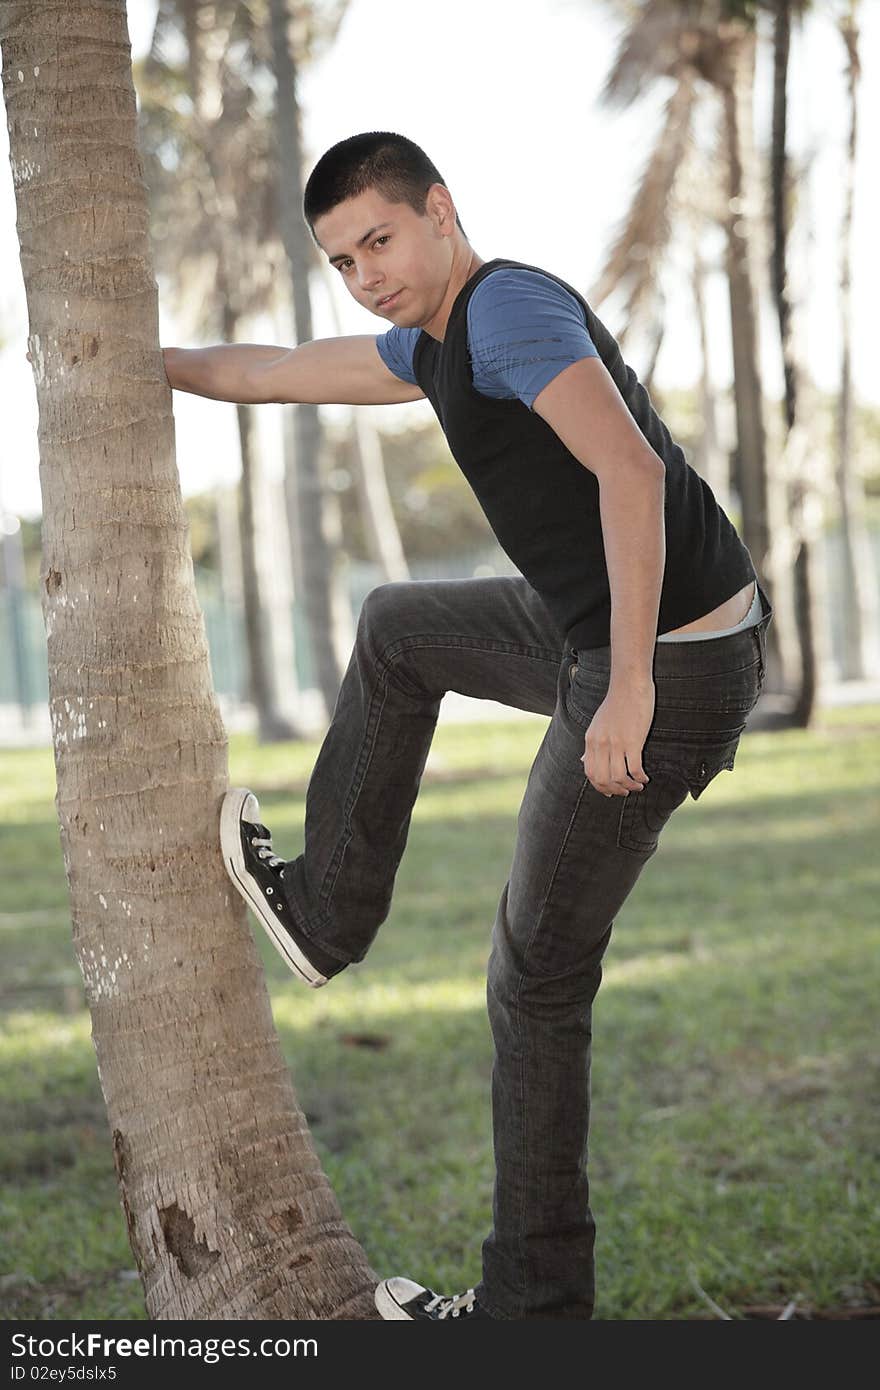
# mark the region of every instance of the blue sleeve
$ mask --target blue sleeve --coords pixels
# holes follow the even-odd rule
[[[413,352],[421,332],[419,328],[402,329],[394,325],[390,330],[376,338],[376,345],[383,362],[393,374],[403,381],[414,385],[418,384],[413,371]]]
[[[492,272],[475,288],[468,305],[468,340],[476,390],[495,399],[520,399],[530,410],[539,392],[567,366],[583,358],[600,355],[586,328],[582,307],[568,290],[540,272],[521,269],[503,269]]]

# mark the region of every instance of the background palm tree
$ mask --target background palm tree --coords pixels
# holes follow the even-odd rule
[[[238,4],[212,4],[209,10],[197,0],[163,0],[157,12],[149,55],[134,70],[140,102],[139,137],[145,156],[158,268],[169,280],[188,333],[233,343],[240,335],[242,323],[272,307],[276,298],[272,273],[279,258],[273,247],[273,207],[266,193],[271,162],[264,121],[248,126],[248,112],[257,102],[245,64],[229,61]],[[256,710],[260,741],[290,738],[299,732],[279,707],[278,683],[270,651],[270,625],[291,619],[264,591],[258,559],[263,541],[258,528],[261,469],[250,407],[236,405],[242,473],[239,494],[240,568],[250,695]],[[285,673],[287,687],[293,683],[293,672]]]
[[[332,40],[345,12],[347,0],[322,5],[256,0],[247,5],[231,0],[220,6],[200,0],[160,0],[151,59],[182,37],[191,59],[185,64],[189,94],[200,98],[212,117],[198,121],[186,115],[187,140],[196,147],[195,167],[207,162],[210,183],[226,194],[196,201],[194,226],[189,235],[174,215],[165,221],[169,259],[190,246],[198,261],[220,235],[226,253],[210,283],[215,315],[227,315],[225,338],[237,337],[235,307],[251,291],[241,315],[273,309],[283,317],[292,312],[294,341],[312,338],[311,274],[318,260],[301,212],[304,157],[297,89],[299,67],[315,60]],[[306,619],[313,669],[327,715],[332,708],[353,635],[337,496],[325,483],[329,454],[317,407],[303,403],[286,411],[284,439],[287,517],[297,591]],[[243,514],[247,522],[255,513],[257,459],[249,448],[248,408],[240,407],[243,467]],[[373,487],[362,494],[372,511],[366,518],[368,531],[379,527],[385,549],[393,553],[393,515],[384,508],[375,466],[369,474]],[[167,158],[167,113],[161,110],[150,147],[155,153],[150,179],[169,184],[161,165]],[[245,595],[256,593],[256,566],[248,564],[249,552],[257,550],[249,524],[243,528]],[[259,616],[248,623],[251,647],[260,652]],[[152,109],[168,107],[167,84]],[[176,178],[167,191],[172,201],[179,192]],[[204,270],[195,283],[205,286]]]
[[[842,678],[859,680],[880,670],[878,638],[880,615],[874,565],[867,531],[864,487],[854,468],[853,394],[851,368],[851,265],[856,153],[858,137],[857,94],[861,74],[858,23],[859,0],[847,0],[838,16],[838,28],[845,47],[849,124],[844,167],[844,201],[840,235],[839,260],[842,347],[840,382],[836,426],[836,480],[842,532],[843,646]]]
[[[625,339],[630,322],[644,324],[646,306],[656,303],[656,288],[674,220],[683,216],[692,227],[690,241],[698,241],[701,216],[717,221],[724,230],[734,372],[733,391],[736,426],[735,482],[741,511],[741,532],[776,609],[777,620],[770,628],[768,689],[786,689],[794,641],[790,580],[780,560],[782,548],[769,540],[786,536],[785,496],[769,463],[758,345],[760,267],[767,261],[761,250],[762,198],[752,119],[757,30],[755,5],[745,0],[643,0],[611,7],[627,22],[601,96],[606,103],[629,104],[663,78],[675,84],[630,208],[589,297],[595,305],[616,288],[628,289],[620,335]],[[706,99],[709,91],[716,96],[718,117],[714,138],[716,189],[704,185],[694,206],[695,180],[687,175],[698,119],[702,126],[711,112]]]
[[[403,581],[411,577],[399,530],[394,515],[386,476],[381,436],[368,411],[355,407],[351,413],[351,427],[348,443],[367,549],[381,582]],[[325,262],[322,269],[328,304],[337,336],[342,336],[343,330],[336,295],[334,278],[339,275]]]
[[[328,518],[321,478],[322,431],[318,406],[303,403],[294,407],[295,469],[287,474],[288,513],[304,584],[303,594],[318,682],[329,715],[334,706],[352,635],[350,627],[340,632],[342,563],[341,546],[330,544],[330,525],[337,541],[342,537],[338,510]],[[313,338],[310,273],[316,264],[315,250],[302,215],[304,167],[300,109],[297,89],[299,60],[296,50],[296,31],[313,9],[290,0],[268,0],[268,21],[275,86],[275,141],[277,158],[280,232],[292,295],[295,337],[298,344]]]
[[[808,426],[805,375],[800,368],[793,329],[796,308],[793,298],[789,265],[791,223],[797,202],[787,145],[788,98],[787,93],[792,18],[802,19],[810,0],[772,0],[773,90],[770,165],[770,195],[772,239],[770,262],[772,289],[779,331],[784,383],[783,410],[784,440],[779,470],[786,493],[789,544],[793,555],[794,616],[798,637],[799,670],[790,720],[797,727],[808,727],[813,717],[818,684],[817,604],[823,589],[817,573],[817,551],[824,465],[817,447],[807,448],[816,431]]]
[[[805,375],[798,367],[792,323],[797,312],[788,264],[792,217],[801,209],[785,143],[788,55],[792,19],[809,11],[809,0],[644,0],[611,5],[626,23],[602,99],[628,104],[663,77],[674,82],[666,113],[626,218],[590,296],[594,304],[618,287],[627,291],[624,330],[637,323],[649,340],[645,379],[650,380],[662,331],[656,325],[660,301],[660,279],[673,221],[693,221],[696,254],[699,246],[699,211],[712,218],[710,190],[688,178],[696,129],[701,125],[706,100],[688,101],[687,74],[716,91],[722,105],[717,167],[724,175],[722,220],[726,230],[737,423],[737,488],[742,510],[741,531],[772,596],[778,619],[771,629],[769,689],[788,692],[784,723],[808,724],[815,704],[820,651],[816,637],[826,584],[815,560],[823,498],[829,494],[823,457],[816,450],[815,408]],[[876,629],[876,589],[863,526],[863,494],[838,461],[838,489],[844,538],[847,609],[868,619],[848,627],[853,641],[862,646],[862,632]],[[759,387],[758,306],[765,262],[769,270],[779,329],[785,386],[781,443],[768,458],[765,407]],[[762,196],[752,134],[752,92],[756,47],[765,33],[773,42],[774,94],[766,204]],[[838,460],[849,455],[848,360],[844,350],[838,432]],[[852,93],[858,76],[858,53],[848,35],[855,35],[854,7],[840,21],[848,51]],[[848,265],[849,212],[845,211],[841,232],[841,266]],[[847,322],[848,270],[841,269],[842,314]],[[694,291],[703,342],[699,277],[695,274]],[[696,462],[718,491],[700,452]],[[762,246],[765,222],[772,239],[766,253]],[[709,402],[703,365],[702,404]],[[773,21],[768,30],[761,20],[764,11]],[[708,428],[712,435],[713,415],[709,405]],[[711,437],[704,452],[713,457]]]

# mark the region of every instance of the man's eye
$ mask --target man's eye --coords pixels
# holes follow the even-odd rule
[[[390,238],[390,234],[384,234],[377,238],[373,244],[374,246],[378,246],[387,242]]]
[[[347,260],[338,263],[337,268],[341,273],[345,273],[349,269],[352,264],[351,260]]]

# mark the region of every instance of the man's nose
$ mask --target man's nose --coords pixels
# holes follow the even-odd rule
[[[381,284],[383,276],[380,269],[374,265],[363,265],[358,268],[358,281],[359,285],[363,290],[368,291]]]

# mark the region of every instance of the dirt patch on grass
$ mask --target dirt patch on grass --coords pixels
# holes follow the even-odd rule
[[[4,1310],[3,1317],[12,1320],[51,1320],[76,1318],[83,1298],[99,1288],[105,1288],[116,1306],[116,1315],[128,1318],[143,1316],[141,1298],[138,1291],[139,1275],[135,1269],[118,1269],[109,1271],[70,1276],[64,1280],[40,1282],[24,1272],[13,1272],[0,1277],[0,1300]]]

